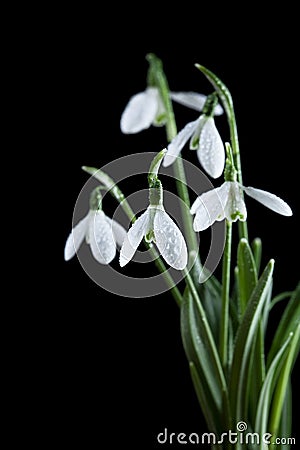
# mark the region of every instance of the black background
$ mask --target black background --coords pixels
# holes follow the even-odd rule
[[[281,196],[291,205],[294,215],[290,219],[280,216],[249,199],[248,204],[250,238],[260,236],[263,241],[263,260],[265,264],[271,257],[276,259],[274,293],[295,288],[299,276],[299,242],[298,133],[296,43],[292,25],[283,35],[279,25],[291,23],[292,15],[276,12],[276,19],[239,12],[239,20],[227,20],[220,10],[201,15],[191,9],[183,14],[179,10],[171,17],[162,17],[161,11],[148,7],[150,11],[120,10],[104,14],[86,10],[58,11],[49,30],[45,53],[49,56],[48,74],[49,104],[53,109],[50,134],[55,167],[60,167],[53,184],[60,187],[56,202],[57,228],[59,235],[56,267],[60,275],[56,298],[48,307],[53,319],[52,338],[49,346],[50,403],[56,405],[50,422],[51,438],[59,432],[59,442],[69,446],[78,444],[83,448],[157,448],[156,435],[166,427],[173,432],[204,432],[206,428],[194,394],[180,337],[178,308],[169,294],[147,299],[129,299],[111,295],[94,284],[83,271],[76,258],[66,264],[63,260],[63,248],[70,229],[73,209],[77,196],[88,177],[79,168],[84,164],[100,167],[115,158],[140,151],[159,151],[166,143],[163,129],[152,128],[134,136],[121,135],[119,125],[120,116],[130,96],[145,89],[147,65],[145,54],[152,51],[162,58],[171,89],[175,91],[192,90],[208,94],[212,92],[209,83],[193,66],[197,61],[218,74],[231,90],[236,110],[245,184],[268,190]],[[187,121],[196,119],[196,114],[179,106],[175,108],[179,130]],[[222,116],[217,124],[225,140],[229,138],[226,120]],[[280,305],[272,315],[271,327],[273,331],[282,312]],[[185,156],[195,162],[189,152],[185,149]],[[132,185],[127,192],[133,192],[137,187]],[[294,406],[300,397],[294,394]],[[294,375],[295,390],[298,381]]]

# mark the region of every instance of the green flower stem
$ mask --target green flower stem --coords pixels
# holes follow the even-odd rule
[[[134,213],[126,199],[123,193],[113,179],[108,175],[104,172],[99,169],[93,167],[85,166],[81,166],[82,170],[92,176],[100,182],[102,187],[110,193],[117,201],[121,206],[128,218],[133,222],[136,220]]]
[[[204,330],[206,335],[206,339],[209,345],[209,349],[212,356],[212,361],[214,365],[216,370],[216,374],[221,384],[224,397],[224,402],[226,410],[227,424],[229,428],[230,426],[231,416],[229,402],[228,390],[226,381],[224,373],[218,352],[209,324],[207,320],[206,314],[202,304],[196,288],[193,282],[192,278],[187,269],[184,269],[185,279],[188,286],[191,294],[199,309]]]
[[[188,209],[188,213],[183,209],[185,209],[182,204],[182,212],[183,222],[185,233],[187,239],[189,250],[196,252],[197,256],[199,253],[199,246],[196,235],[193,228],[193,223],[191,214],[189,213],[190,205],[190,201],[184,167],[182,159],[178,157],[174,163],[174,172],[176,180],[176,185],[179,196],[185,204]]]
[[[166,123],[166,133],[168,142],[171,142],[177,134],[177,128],[174,113],[170,96],[170,92],[166,76],[163,69],[161,60],[153,54],[147,54],[147,60],[149,61],[151,74],[159,91],[166,110],[166,114],[167,118]],[[195,232],[194,232],[193,228],[192,215],[186,213],[186,208],[190,209],[190,202],[184,166],[181,158],[177,158],[173,165],[176,181],[176,185],[179,196],[185,205],[181,204],[181,210],[185,235],[188,245],[189,251],[195,251],[198,256],[198,244]]]
[[[228,119],[230,131],[230,135],[232,148],[234,160],[237,173],[238,182],[243,185],[241,161],[239,146],[238,134],[237,129],[234,109],[232,101],[231,103],[230,114]],[[248,241],[248,230],[246,221],[238,221],[239,235],[240,239],[245,237]]]
[[[226,113],[230,131],[231,145],[232,147],[235,165],[238,173],[238,180],[242,185],[242,174],[240,153],[238,136],[235,115],[233,103],[232,98],[230,92],[223,82],[212,72],[208,69],[202,65],[196,64],[196,66],[208,79],[214,87],[218,94],[223,104]],[[248,234],[247,223],[239,221],[238,225],[239,229],[239,237],[248,239]]]
[[[123,193],[113,179],[111,178],[105,173],[98,169],[91,167],[83,166],[82,169],[86,172],[95,177],[105,188],[118,202],[129,219],[133,223],[135,222],[136,218],[134,213]],[[172,277],[168,271],[165,265],[154,246],[148,243],[144,239],[144,244],[150,252],[154,260],[156,266],[163,276],[167,285],[170,289],[172,295],[179,307],[180,307],[183,301],[182,296],[174,281]]]
[[[224,370],[227,366],[228,350],[228,341],[229,319],[229,303],[230,281],[231,254],[232,238],[232,223],[226,220],[226,239],[224,252],[223,256],[222,277],[222,312],[221,316],[220,339],[220,355]]]

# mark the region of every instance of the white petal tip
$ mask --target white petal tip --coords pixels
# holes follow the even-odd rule
[[[215,173],[209,173],[207,170],[208,176],[209,174],[211,178],[215,179],[219,178],[222,174],[223,172],[223,168],[222,171]]]
[[[73,253],[72,255],[68,253],[65,251],[64,254],[64,259],[65,261],[69,261],[73,256]]]
[[[171,156],[166,154],[164,158],[162,163],[163,167],[168,167],[173,164],[176,158],[177,157]]]
[[[135,134],[139,132],[140,131],[142,130],[139,129],[131,128],[127,127],[127,125],[122,124],[122,120],[121,122],[120,127],[122,133],[125,134]]]
[[[123,267],[130,261],[122,257],[120,257],[119,260],[120,267]]]
[[[292,210],[291,209],[287,204],[286,207],[286,213],[283,215],[288,216],[292,216],[293,214]]]
[[[224,111],[221,105],[219,104],[217,104],[214,110],[214,115],[218,116],[223,114],[224,112]]]
[[[187,265],[187,260],[184,264],[180,264],[172,267],[174,268],[172,269],[179,270],[183,270],[185,269]]]
[[[248,240],[245,238],[241,238],[240,243],[247,244],[248,244]]]

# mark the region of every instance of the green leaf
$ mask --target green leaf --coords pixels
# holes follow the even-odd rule
[[[264,308],[263,312],[263,316],[262,318],[264,334],[265,334],[267,330],[268,320],[269,322],[270,305],[272,297],[273,285],[273,281],[272,281],[269,286],[268,292],[267,293],[267,297]]]
[[[264,340],[263,323],[261,319],[256,333],[255,339],[254,337],[253,342],[249,365],[247,387],[247,392],[245,404],[245,410],[249,409],[249,416],[252,423],[254,423],[260,391],[264,381],[265,377],[265,363],[264,344]]]
[[[269,310],[273,309],[276,304],[282,301],[288,299],[286,298],[291,298],[294,292],[290,291],[287,291],[280,294],[279,294],[272,299],[270,303]]]
[[[284,312],[272,342],[271,348],[268,357],[268,364],[270,364],[281,345],[287,338],[290,332],[295,332],[297,327],[300,322],[300,283],[299,283],[290,300]]]
[[[283,407],[280,425],[279,431],[278,435],[282,437],[290,437],[292,433],[292,391],[291,380],[289,379],[287,387],[286,395]],[[292,447],[288,444],[281,444],[277,445],[276,450],[288,450]]]
[[[198,293],[201,299],[203,307],[205,311],[215,342],[219,342],[220,325],[221,317],[221,309],[222,305],[221,303],[222,287],[218,280],[212,275],[209,277],[205,283],[199,283],[199,278],[202,268],[199,264],[195,264],[191,272],[192,277]]]
[[[280,369],[286,356],[288,348],[289,343],[291,342],[292,336],[290,336],[282,346],[279,351],[274,358],[270,366],[263,384],[262,388],[260,392],[255,423],[255,432],[261,436],[267,432],[270,406],[275,384],[278,378]],[[262,441],[259,449],[264,449],[264,445]]]
[[[201,398],[204,396],[206,400],[201,400],[201,407],[204,408],[204,403],[208,404],[214,419],[214,428],[220,432],[221,416],[224,410],[223,405],[223,393],[226,388],[225,379],[221,380],[218,374],[222,367],[216,369],[215,360],[215,355],[211,352],[210,338],[207,334],[207,319],[199,309],[187,287],[184,293],[184,300],[181,309],[181,331],[183,344],[188,361],[193,363],[198,374],[201,385]],[[229,414],[226,412],[227,420],[229,420]],[[213,424],[207,424],[211,427]]]
[[[247,394],[245,397],[245,409],[247,409],[249,404],[251,418],[256,412],[259,393],[265,376],[264,348],[263,327],[261,319],[255,337],[253,338],[252,349],[250,353],[247,387]],[[238,247],[238,269],[237,273],[238,277],[239,305],[239,309],[242,317],[246,308],[251,295],[254,290],[258,280],[257,275],[257,268],[254,257],[247,239],[244,238],[240,240]]]
[[[210,399],[205,388],[206,387],[202,377],[199,375],[195,365],[192,361],[189,364],[191,376],[196,394],[203,414],[210,432],[214,432],[217,436],[218,430],[216,424],[216,418],[214,410],[211,406]]]
[[[250,298],[243,318],[237,333],[231,371],[229,390],[229,397],[231,401],[231,408],[234,413],[234,421],[242,420],[246,415],[245,407],[246,403],[246,394],[248,375],[249,361],[253,343],[260,320],[262,310],[265,302],[268,289],[271,282],[274,265],[274,260],[271,260],[266,267],[257,284]]]
[[[205,310],[207,317],[215,342],[219,342],[220,323],[221,317],[221,293],[216,289],[215,289],[213,284],[201,284],[197,283],[198,291],[201,298],[203,306]]]
[[[242,238],[239,243],[238,248],[238,278],[239,286],[240,308],[240,312],[243,316],[247,304],[254,289],[257,283],[257,273],[255,261],[250,247],[248,241],[244,238]]]
[[[300,336],[300,322],[295,331],[290,333],[293,334],[291,343],[288,350],[288,353],[281,371],[274,395],[271,411],[271,416],[269,426],[270,432],[274,437],[278,436],[278,432],[281,418],[283,405],[285,400],[287,389],[290,377],[294,362],[299,352]]]
[[[255,238],[253,241],[251,246],[252,248],[254,259],[257,271],[258,275],[259,274],[261,261],[262,249],[262,242],[260,238]]]

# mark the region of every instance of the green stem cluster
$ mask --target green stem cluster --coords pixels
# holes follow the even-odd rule
[[[247,223],[239,221],[239,240],[237,255],[236,279],[230,296],[230,285],[232,250],[232,223],[226,220],[226,235],[222,271],[222,286],[212,277],[202,285],[198,285],[188,269],[184,269],[186,288],[182,296],[154,246],[146,242],[156,264],[180,309],[182,339],[189,362],[191,375],[200,405],[210,430],[220,436],[223,431],[233,430],[238,422],[243,420],[262,436],[270,430],[276,436],[279,432],[287,434],[291,426],[291,372],[300,348],[300,284],[294,292],[285,292],[272,299],[272,279],[274,260],[270,261],[259,278],[261,255],[261,241],[256,239],[251,248],[248,242]],[[203,66],[197,65],[198,69],[205,74],[214,87],[224,107],[229,125],[232,154],[229,148],[235,178],[225,181],[237,181],[242,184],[242,174],[239,144],[235,114],[231,94],[219,78]],[[148,54],[147,58],[149,62],[148,83],[158,89],[166,111],[166,131],[168,143],[177,135],[177,129],[168,84],[161,62],[154,54]],[[198,255],[198,242],[193,228],[192,217],[187,211],[191,207],[184,166],[181,158],[177,158],[173,166],[178,194],[180,198],[185,235],[190,252]],[[264,340],[269,314],[277,302],[288,298],[289,302],[274,338],[267,360],[264,354]],[[112,179],[97,169],[84,167],[85,171],[96,177],[104,187],[118,201],[131,222],[135,221],[134,213],[121,191]],[[151,201],[156,202],[159,188],[158,171],[165,151],[161,151],[153,160],[148,176],[149,188],[154,189]],[[221,448],[241,450],[247,448],[241,443],[233,445],[226,443]],[[287,411],[288,418],[284,419],[282,411]],[[198,256],[196,268],[201,265]],[[221,449],[216,444],[212,449]]]

